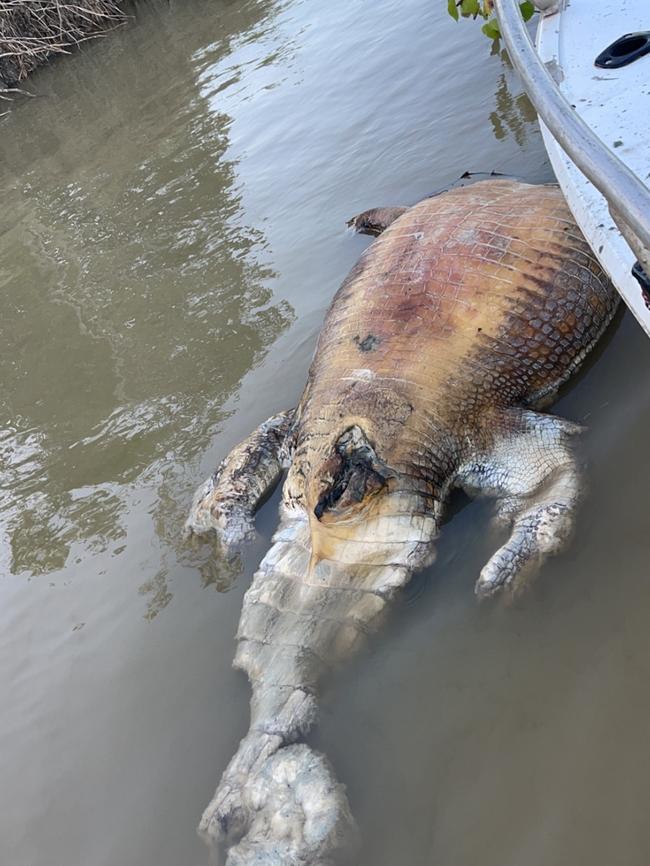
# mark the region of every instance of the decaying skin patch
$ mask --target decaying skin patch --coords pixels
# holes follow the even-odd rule
[[[325,519],[330,515],[348,514],[349,510],[365,501],[371,496],[386,486],[391,471],[379,459],[360,427],[354,425],[343,433],[336,442],[331,456],[321,469],[320,480],[322,491],[312,512],[319,521]]]
[[[354,341],[361,352],[370,352],[377,348],[380,342],[380,338],[373,334],[368,334],[362,340],[357,334],[354,338]]]
[[[581,488],[571,445],[579,427],[536,410],[573,374],[612,318],[618,298],[577,228],[557,188],[491,180],[445,193],[410,208],[377,208],[351,220],[351,225],[380,236],[364,253],[336,295],[325,320],[302,399],[295,413],[269,420],[226,460],[215,479],[196,498],[188,524],[195,533],[212,526],[228,541],[250,529],[253,510],[286,463],[290,463],[283,491],[280,525],[244,599],[235,665],[247,673],[252,686],[251,725],[203,817],[200,831],[228,846],[227,866],[324,866],[355,838],[354,824],[344,791],[327,760],[300,742],[316,720],[318,687],[323,674],[360,647],[385,616],[391,600],[415,570],[431,562],[442,513],[452,487],[496,499],[496,516],[512,533],[481,571],[475,591],[482,596],[517,590],[547,555],[560,549],[570,533]]]

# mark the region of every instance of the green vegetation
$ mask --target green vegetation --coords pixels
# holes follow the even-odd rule
[[[479,17],[485,21],[481,28],[483,33],[491,39],[497,39],[501,36],[497,19],[493,14],[493,0],[448,0],[447,8],[451,17],[458,21],[460,17],[475,19]],[[536,11],[531,0],[525,0],[519,4],[524,21],[528,21]]]

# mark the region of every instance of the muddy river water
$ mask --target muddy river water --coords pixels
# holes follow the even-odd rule
[[[28,85],[35,97],[19,102],[0,124],[0,421],[0,863],[10,866],[207,866],[211,858],[194,828],[247,724],[249,686],[230,666],[242,595],[274,527],[277,494],[259,514],[260,539],[246,552],[239,576],[179,539],[192,489],[254,424],[297,401],[325,309],[338,285],[369,240],[345,232],[345,219],[366,207],[414,202],[467,171],[495,170],[536,182],[552,179],[534,116],[506,62],[472,24],[449,20],[442,0],[279,0],[140,3],[135,24],[38,73]],[[516,605],[476,604],[472,584],[494,545],[487,506],[458,499],[442,535],[437,563],[411,584],[386,629],[328,688],[314,743],[328,753],[347,789],[365,841],[354,866],[565,866],[646,866],[650,861],[650,628],[648,461],[650,343],[625,314],[555,410],[589,426],[580,447],[590,488],[570,551],[547,564],[531,592]]]

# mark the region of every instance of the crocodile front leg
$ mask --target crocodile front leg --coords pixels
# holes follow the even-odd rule
[[[347,221],[347,226],[353,228],[357,233],[378,236],[396,220],[406,212],[410,208],[406,207],[397,206],[395,207],[384,207],[369,209],[359,214]]]

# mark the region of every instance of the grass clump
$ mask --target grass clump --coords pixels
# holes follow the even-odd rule
[[[124,22],[125,16],[122,10],[123,0],[77,0],[73,3],[62,0],[0,0],[0,85],[11,88],[19,84],[37,67],[46,62],[54,55],[69,53],[74,47],[91,38],[104,35]]]

